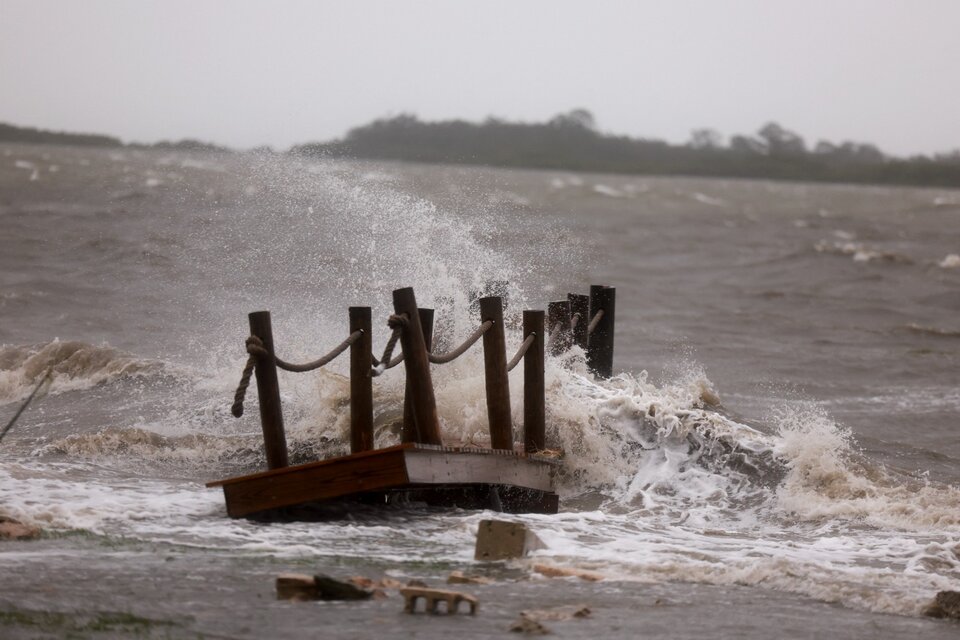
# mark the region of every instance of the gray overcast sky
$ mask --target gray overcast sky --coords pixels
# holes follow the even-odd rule
[[[960,148],[960,0],[722,0],[641,2],[425,1],[260,2],[256,1],[0,0],[0,121],[45,128],[106,133],[137,141],[193,137],[241,147],[270,144],[282,149],[294,143],[338,137],[351,127],[385,115],[412,112],[425,119],[502,117],[536,122],[578,106],[591,110],[604,131],[685,142],[692,127],[711,126],[725,135],[753,132],[772,119],[814,141],[818,139],[868,141],[895,155]]]

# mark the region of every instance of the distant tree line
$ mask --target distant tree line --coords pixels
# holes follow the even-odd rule
[[[118,147],[123,144],[119,139],[105,135],[58,132],[16,126],[0,123],[0,141],[9,142],[90,146]]]
[[[426,122],[408,114],[379,120],[350,130],[342,140],[296,146],[290,152],[304,155],[432,162],[637,174],[680,175],[960,187],[960,150],[947,154],[901,158],[889,157],[872,144],[820,141],[810,150],[801,136],[771,121],[754,135],[734,135],[725,146],[722,137],[713,129],[696,129],[687,144],[677,145],[658,140],[604,134],[597,131],[593,116],[586,110],[576,109],[543,123],[519,123],[490,118],[480,124],[461,120]]]
[[[695,129],[686,144],[670,144],[663,141],[605,134],[598,131],[592,113],[580,108],[558,115],[544,123],[522,123],[490,118],[479,124],[461,120],[426,122],[407,114],[378,120],[350,130],[342,140],[294,146],[289,152],[300,155],[395,160],[637,174],[676,175],[960,187],[960,150],[941,154],[903,158],[887,156],[872,143],[818,141],[811,149],[801,136],[771,121],[753,135],[733,135],[727,144],[719,133],[711,129]],[[103,135],[54,132],[0,123],[0,142],[41,143],[114,147],[125,146],[118,138]],[[152,148],[198,151],[230,151],[225,147],[191,139],[144,144],[130,143],[129,148]]]
[[[8,142],[42,144],[54,144],[80,146],[115,147],[126,147],[147,149],[151,148],[198,151],[228,151],[229,149],[225,147],[193,139],[184,139],[177,141],[161,141],[153,144],[133,143],[126,145],[119,139],[114,137],[96,134],[83,134],[51,131],[0,123],[0,142]]]

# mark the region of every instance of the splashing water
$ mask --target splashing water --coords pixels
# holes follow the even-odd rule
[[[166,299],[185,300],[186,326],[169,319],[177,342],[164,356],[151,358],[88,342],[54,340],[29,346],[4,346],[0,352],[0,408],[22,400],[50,364],[55,368],[50,395],[0,465],[0,509],[11,516],[57,529],[81,529],[100,535],[273,556],[375,558],[385,563],[430,560],[468,562],[480,513],[357,514],[348,522],[260,524],[227,520],[219,491],[203,489],[199,482],[255,470],[264,464],[254,397],[242,420],[229,417],[229,401],[244,359],[242,313],[256,307],[273,309],[279,355],[291,361],[314,357],[346,336],[346,315],[325,313],[352,304],[373,304],[375,318],[387,318],[391,289],[413,285],[422,306],[435,306],[452,344],[476,328],[469,295],[493,280],[510,280],[508,315],[540,303],[533,292],[546,291],[552,263],[576,273],[581,259],[578,247],[516,214],[509,223],[488,199],[466,199],[452,209],[411,194],[385,171],[358,171],[346,163],[260,160],[245,165],[235,193],[223,188],[217,206],[203,210],[171,248],[178,286]],[[766,423],[750,426],[726,410],[706,373],[691,364],[658,386],[641,370],[598,381],[587,371],[583,352],[575,348],[561,358],[547,358],[547,446],[564,451],[559,479],[563,513],[556,516],[508,516],[531,524],[547,544],[532,560],[580,566],[620,580],[698,582],[768,587],[877,611],[916,615],[932,591],[952,587],[960,577],[960,490],[896,473],[859,452],[854,437],[816,406],[787,405]],[[344,360],[313,374],[283,377],[283,400],[291,458],[298,463],[347,451],[349,388]],[[448,444],[488,443],[482,353],[478,345],[454,363],[433,368],[443,439]],[[401,367],[377,379],[374,398],[377,446],[397,443],[404,399]],[[522,385],[516,374],[510,379],[514,424],[522,429]],[[823,245],[818,251],[856,256],[862,247]],[[520,332],[508,331],[508,352],[520,345]],[[197,292],[185,284],[197,272],[205,275]],[[375,351],[387,338],[383,325],[374,335]],[[232,169],[204,179],[224,180],[238,172]],[[898,261],[887,254],[870,254],[869,260]],[[179,163],[182,171],[207,169]],[[193,336],[184,327],[206,327]]]

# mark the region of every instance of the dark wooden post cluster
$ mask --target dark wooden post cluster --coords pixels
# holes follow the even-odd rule
[[[593,285],[590,289],[590,296],[570,293],[566,301],[550,302],[548,309],[548,331],[554,331],[559,325],[558,334],[554,336],[551,348],[551,355],[556,356],[561,355],[573,345],[579,346],[585,351],[589,368],[596,376],[608,378],[613,375],[614,334],[615,318],[615,288],[602,285]],[[593,332],[589,332],[590,322],[600,310],[604,311]],[[576,324],[571,327],[574,316],[577,318]]]
[[[590,289],[590,299],[589,318],[593,319],[600,310],[604,311],[594,331],[588,338],[587,362],[590,369],[597,375],[603,378],[611,378],[613,373],[614,337],[615,307],[615,288],[602,285],[593,285]]]
[[[614,346],[615,288],[596,285],[591,287],[589,296],[569,293],[567,301],[550,302],[547,315],[538,310],[523,310],[523,339],[534,337],[524,355],[523,447],[528,454],[545,449],[545,349],[550,331],[558,331],[551,344],[551,355],[560,355],[574,344],[586,349],[588,366],[600,377],[611,377]],[[406,319],[398,337],[403,351],[406,375],[402,442],[442,445],[440,427],[430,368],[430,352],[433,344],[434,310],[418,308],[412,287],[393,291],[394,312]],[[491,448],[512,451],[514,447],[504,316],[504,296],[508,282],[495,282],[486,289],[502,295],[489,295],[476,300],[481,322],[491,321],[491,326],[483,335],[486,396],[491,444]],[[370,307],[349,307],[350,333],[361,332],[350,348],[350,379],[351,453],[374,450],[372,322]],[[269,356],[257,358],[255,365],[262,428],[268,468],[272,470],[288,466],[288,460],[270,315],[266,310],[249,314],[250,333],[260,339]],[[588,326],[602,309],[602,313],[592,333]],[[573,327],[571,320],[576,315],[579,319]]]

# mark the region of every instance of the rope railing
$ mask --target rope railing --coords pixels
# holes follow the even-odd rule
[[[526,338],[520,346],[517,352],[507,365],[507,371],[509,372],[513,370],[525,355],[536,338],[536,333],[532,333],[526,337]]]
[[[429,353],[429,361],[434,364],[445,364],[451,362],[462,355],[480,339],[493,325],[493,320],[487,320],[480,324],[480,326],[457,348],[444,354],[437,355]]]
[[[311,371],[320,368],[333,361],[361,337],[363,331],[357,330],[352,333],[341,343],[335,347],[327,354],[316,360],[302,364],[295,364],[287,362],[275,356],[277,367],[286,371],[297,373],[302,373]]]
[[[599,309],[590,322],[588,326],[588,334],[592,334],[595,330],[598,325],[604,314],[604,309]]]
[[[251,335],[246,340],[246,350],[249,356],[242,373],[240,382],[235,393],[234,402],[231,408],[232,414],[239,419],[243,414],[243,403],[257,359],[269,357],[270,353],[264,346],[262,341],[259,337]],[[274,360],[278,368],[288,371],[298,373],[308,372],[320,368],[333,361],[360,338],[363,332],[358,330],[350,334],[345,340],[319,359],[303,364],[293,364],[274,356]]]

